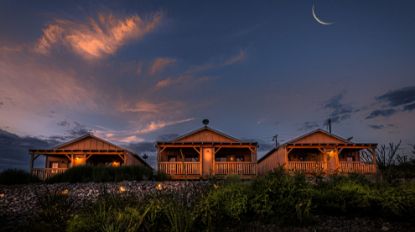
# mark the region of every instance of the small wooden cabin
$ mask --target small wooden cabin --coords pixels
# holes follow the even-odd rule
[[[93,166],[102,165],[116,167],[126,165],[142,165],[151,169],[151,166],[144,161],[140,156],[126,149],[113,144],[107,141],[97,137],[92,134],[87,134],[85,135],[50,149],[32,149],[28,151],[31,157],[30,162],[30,167],[31,173],[42,179],[45,179],[55,174],[65,172],[68,168],[82,165],[95,165]],[[46,156],[44,168],[34,168],[34,161],[41,155]]]
[[[255,177],[257,173],[256,167],[257,151],[257,142],[252,142],[242,141],[207,126],[207,124],[201,128],[179,137],[171,141],[158,141],[156,144],[157,149],[158,171],[167,174],[173,179],[205,179],[213,176],[218,177],[223,177],[227,175],[239,175],[242,179],[247,179]]]
[[[375,151],[377,144],[371,143],[355,143],[320,129],[316,130],[289,141],[271,150],[258,160],[258,169],[259,175],[271,171],[279,166],[283,166],[287,171],[297,171],[311,174],[312,173],[332,174],[339,173],[351,173],[372,174],[376,173],[376,155]],[[371,156],[370,162],[361,160],[361,152],[365,152]]]

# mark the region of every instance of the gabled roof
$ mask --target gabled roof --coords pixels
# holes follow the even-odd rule
[[[325,135],[336,139],[343,143],[350,144],[348,143],[352,143],[350,141],[334,134],[333,134],[321,129],[316,129],[312,131],[311,131],[308,133],[301,135],[286,142],[283,144],[292,144],[297,142],[307,137],[317,133],[321,133],[325,134]]]
[[[314,134],[318,133],[322,133],[326,135],[339,141],[341,145],[342,144],[351,144],[349,145],[357,144],[348,140],[334,134],[333,134],[321,129],[317,129],[304,134],[299,136],[295,138],[291,139],[286,142],[285,142],[274,148],[269,151],[256,162],[259,162],[263,160],[268,156],[272,154],[272,153],[276,151],[280,148],[286,145],[293,144],[295,144],[300,141]],[[367,145],[377,145],[375,144],[364,144]]]
[[[190,137],[201,132],[205,131],[209,131],[219,135],[228,139],[232,141],[233,142],[238,143],[242,142],[242,141],[224,133],[220,131],[214,129],[207,126],[205,126],[203,127],[198,129],[190,132],[178,137],[171,141],[173,142],[177,142],[189,137]]]
[[[141,161],[142,163],[151,168],[151,167],[145,160],[135,153],[130,150],[119,146],[112,143],[108,141],[103,139],[96,136],[91,133],[88,133],[82,136],[68,141],[64,143],[58,145],[52,148],[52,150],[58,150],[63,148],[69,145],[74,144],[88,138],[91,138],[99,141],[114,147],[117,149],[122,150],[124,150],[132,155]]]
[[[168,141],[158,141],[157,144],[185,144],[189,143],[191,144],[201,143],[205,143],[238,144],[256,144],[256,142],[248,141],[243,141],[222,132],[218,130],[206,126],[203,127],[185,134],[178,137],[172,140]]]

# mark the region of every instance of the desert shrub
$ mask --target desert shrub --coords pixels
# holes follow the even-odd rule
[[[65,182],[75,183],[80,182],[116,182],[128,180],[141,180],[150,178],[152,175],[152,170],[146,167],[140,166],[130,166],[116,167],[94,166],[77,166],[69,169],[63,173],[53,176],[46,181],[50,183]]]
[[[377,191],[372,190],[369,186],[352,180],[344,180],[340,181],[336,181],[335,183],[329,183],[323,186],[318,187],[314,192],[313,196],[313,201],[315,204],[317,209],[320,213],[333,214],[362,214],[373,211],[371,209],[372,204],[376,201]]]
[[[9,170],[2,171],[0,174],[0,184],[5,185],[24,184],[40,182],[39,178],[38,178],[23,170],[15,169],[7,169]]]
[[[227,183],[223,185],[219,185],[215,184],[209,193],[201,199],[198,206],[195,206],[198,210],[197,214],[202,223],[210,229],[208,230],[213,230],[215,225],[223,225],[227,223],[239,222],[244,215],[248,212],[248,185],[240,182],[233,182],[231,183]]]
[[[253,182],[250,202],[253,213],[262,220],[271,221],[278,224],[303,223],[307,222],[311,217],[310,211],[311,209],[311,186],[307,182],[304,175],[301,174],[291,175],[286,174],[282,168],[279,168],[265,176],[258,178]]]
[[[413,216],[415,215],[415,183],[408,183],[395,186],[390,186],[384,187],[380,193],[380,203],[384,216],[388,217],[392,217],[402,219],[406,219],[413,220]]]

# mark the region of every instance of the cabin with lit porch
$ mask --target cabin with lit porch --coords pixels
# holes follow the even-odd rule
[[[259,174],[264,174],[271,171],[280,166],[291,172],[302,172],[308,174],[316,173],[327,174],[346,174],[350,173],[369,174],[375,174],[377,170],[376,165],[376,151],[377,144],[371,143],[355,143],[323,130],[318,129],[298,137],[278,146],[267,153],[263,157],[258,160],[258,170]],[[362,159],[362,153],[369,154],[367,161]]]
[[[30,162],[30,170],[32,174],[37,176],[41,179],[46,179],[56,174],[61,173],[72,167],[83,165],[89,165],[98,166],[98,165],[115,167],[122,166],[141,165],[152,169],[150,165],[145,162],[140,156],[126,149],[99,138],[92,134],[87,134],[85,135],[50,149],[32,149],[28,151],[31,157]],[[44,168],[34,168],[34,162],[41,156],[45,156],[45,161]]]
[[[158,171],[167,174],[173,179],[205,179],[211,177],[224,177],[228,175],[237,175],[244,179],[248,179],[256,177],[257,171],[257,143],[249,141],[242,141],[207,126],[208,121],[204,120],[204,127],[183,135],[171,141],[159,141],[156,143],[157,151]]]

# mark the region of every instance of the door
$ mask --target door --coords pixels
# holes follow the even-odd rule
[[[213,170],[213,149],[211,148],[203,148],[203,164],[202,162],[203,170],[203,176],[211,175],[211,174]]]

